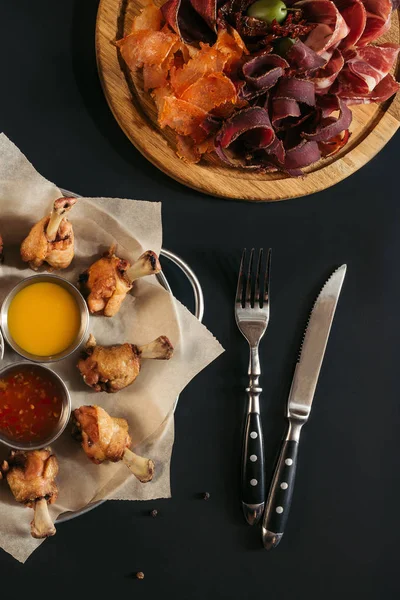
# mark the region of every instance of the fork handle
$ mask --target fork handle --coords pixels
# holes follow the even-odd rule
[[[258,412],[248,412],[246,420],[244,434],[242,460],[242,504],[245,517],[249,524],[253,525],[259,521],[263,513],[265,501],[264,449],[260,415]]]

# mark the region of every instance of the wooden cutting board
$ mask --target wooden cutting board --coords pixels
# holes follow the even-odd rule
[[[378,153],[398,129],[400,122],[400,91],[395,97],[380,105],[371,104],[352,107],[353,117],[350,140],[342,151],[332,158],[323,160],[305,170],[306,174],[304,178],[291,178],[279,173],[269,174],[256,174],[220,165],[215,158],[203,159],[199,164],[188,165],[176,156],[173,136],[158,128],[155,107],[150,95],[142,91],[140,74],[132,75],[123,62],[114,42],[130,32],[133,20],[147,0],[100,0],[96,28],[96,49],[99,74],[107,101],[119,125],[138,150],[151,162],[163,172],[183,184],[207,194],[228,198],[258,201],[277,201],[318,192],[344,179],[363,166]],[[380,39],[399,43],[399,16],[397,11],[393,13],[391,30]],[[395,76],[400,68],[397,63]]]

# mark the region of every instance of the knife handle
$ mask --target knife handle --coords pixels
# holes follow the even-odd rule
[[[258,522],[262,515],[265,503],[265,485],[263,436],[262,432],[260,414],[256,412],[249,412],[247,415],[244,432],[242,462],[242,504],[245,517],[248,523],[252,525]]]
[[[277,546],[283,536],[291,505],[294,486],[297,463],[298,449],[298,441],[286,439],[283,443],[268,497],[263,521],[262,530],[263,544],[266,549],[270,549]]]

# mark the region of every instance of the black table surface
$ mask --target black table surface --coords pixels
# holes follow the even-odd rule
[[[87,196],[111,196],[162,201],[164,246],[184,257],[195,270],[203,286],[206,306],[204,322],[227,351],[189,384],[181,396],[176,413],[176,434],[171,471],[172,499],[147,502],[109,502],[86,515],[58,527],[57,535],[44,543],[23,565],[0,550],[1,592],[12,589],[21,597],[65,593],[74,597],[130,597],[155,599],[167,594],[183,600],[269,598],[273,600],[359,598],[367,600],[399,598],[398,559],[400,536],[400,457],[399,446],[398,341],[400,336],[399,135],[369,164],[335,187],[311,196],[278,203],[262,204],[216,199],[187,189],[161,173],[136,151],[114,121],[102,93],[96,69],[93,37],[98,0],[21,0],[1,2],[1,54],[0,128],[14,141],[44,176],[65,188]],[[345,261],[348,270],[320,377],[311,418],[303,432],[295,493],[288,527],[280,546],[270,553],[262,549],[259,529],[245,525],[239,501],[239,474],[242,418],[245,399],[247,348],[233,320],[233,298],[242,247],[273,247],[271,321],[262,346],[262,406],[268,479],[285,429],[284,408],[303,328],[313,300],[327,275]],[[191,306],[190,286],[174,269],[165,267],[177,297]],[[146,573],[142,582],[131,575],[138,571]],[[207,502],[198,496],[206,490],[212,495]],[[147,515],[154,507],[160,512],[156,519]]]

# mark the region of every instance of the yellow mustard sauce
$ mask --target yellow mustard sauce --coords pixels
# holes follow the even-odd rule
[[[58,284],[47,282],[40,282],[29,285],[16,294],[9,307],[8,314],[8,326],[11,337],[25,351],[36,355],[45,357],[57,354],[68,348],[75,340],[79,331],[81,320],[79,308],[73,296],[64,288]]]

